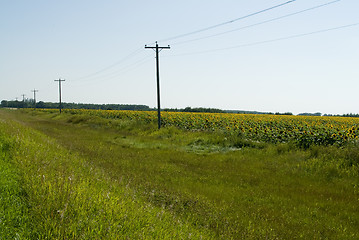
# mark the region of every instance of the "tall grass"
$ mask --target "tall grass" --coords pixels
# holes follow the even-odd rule
[[[4,136],[0,127],[0,239],[27,239],[31,237],[31,234],[26,229],[31,228],[31,224],[28,211],[28,204],[26,198],[26,192],[22,186],[20,174],[16,167],[12,162],[11,153],[13,150],[13,143],[12,139]]]

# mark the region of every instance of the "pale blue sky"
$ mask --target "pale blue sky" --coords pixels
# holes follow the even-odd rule
[[[21,94],[26,94],[26,98],[32,98],[31,89],[38,89],[37,100],[58,102],[58,86],[54,79],[67,79],[63,84],[63,102],[142,104],[156,107],[155,52],[143,46],[159,40],[161,46],[171,45],[171,49],[160,52],[161,76],[161,100],[163,108],[206,107],[277,112],[317,112],[338,114],[347,113],[359,113],[359,46],[359,0],[328,1],[322,0],[297,0],[284,6],[241,20],[198,33],[165,41],[160,41],[233,20],[288,1],[243,0],[199,1],[188,0],[174,1],[155,0],[151,1],[75,0],[0,0],[0,100],[22,99]],[[352,24],[358,25],[277,41],[273,40],[345,26]],[[327,3],[331,4],[270,22],[264,22]],[[228,31],[232,32],[195,41],[194,40]],[[264,23],[235,31],[231,31],[258,23]]]

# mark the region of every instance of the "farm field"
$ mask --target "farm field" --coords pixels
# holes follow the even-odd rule
[[[75,110],[64,110],[61,115],[55,110],[10,110],[0,109],[0,168],[1,178],[0,205],[0,239],[236,239],[359,239],[359,120],[351,118],[310,117],[259,115],[163,113],[163,129],[157,130],[155,112]]]
[[[291,142],[301,147],[307,148],[312,145],[335,145],[340,146],[348,142],[359,140],[359,121],[357,118],[337,117],[321,117],[277,115],[226,114],[220,113],[192,113],[170,112],[162,112],[162,126],[174,126],[182,129],[193,130],[199,130],[214,131],[219,130],[228,134],[235,135],[240,135],[248,139],[272,143]],[[76,110],[70,109],[65,112],[73,114],[84,114],[90,116],[96,116],[109,119],[118,119],[133,120],[145,123],[155,123],[157,120],[157,113],[146,111],[110,111]],[[54,110],[41,110],[46,111],[54,112]]]

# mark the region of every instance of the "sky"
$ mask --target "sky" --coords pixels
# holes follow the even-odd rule
[[[250,1],[240,0],[187,0],[175,1],[155,0],[151,1],[91,0],[0,0],[0,100],[22,100],[22,93],[27,98],[33,98],[32,90],[36,89],[36,101],[59,102],[58,79],[66,79],[62,84],[62,102],[89,103],[143,104],[152,107],[157,107],[155,50],[145,49],[145,45],[154,47],[157,40],[160,47],[170,45],[170,49],[164,49],[159,53],[160,71],[161,108],[199,107],[268,112],[314,113],[318,112],[330,114],[359,113],[359,14],[359,0],[254,0]]]

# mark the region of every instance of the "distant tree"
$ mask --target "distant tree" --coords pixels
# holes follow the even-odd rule
[[[322,113],[318,112],[316,113],[300,113],[297,115],[302,116],[322,116]]]
[[[8,101],[4,100],[2,100],[1,103],[1,107],[7,107],[8,105]]]
[[[42,101],[38,101],[40,102],[36,103],[36,107],[39,108],[47,108],[47,104]]]
[[[275,115],[292,115],[294,114],[290,112],[280,113],[280,112],[276,112]]]
[[[359,117],[359,114],[356,114],[351,113],[347,114],[343,114],[342,117]]]
[[[199,107],[201,108],[196,108],[186,107],[185,109],[181,109],[177,110],[176,108],[176,111],[183,112],[199,112],[216,113],[224,113],[226,112],[220,109],[212,108],[205,108]]]

